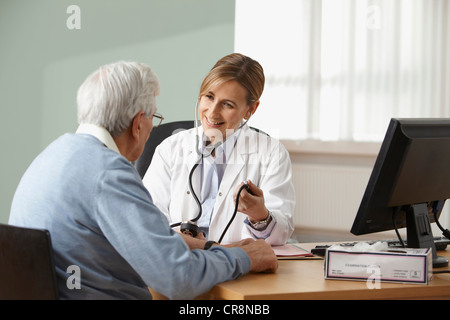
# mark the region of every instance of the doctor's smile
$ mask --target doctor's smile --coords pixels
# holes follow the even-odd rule
[[[210,121],[207,117],[203,118],[205,119],[207,126],[216,128],[221,126],[225,122]]]

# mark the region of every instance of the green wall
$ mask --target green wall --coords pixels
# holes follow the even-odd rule
[[[1,134],[0,223],[7,223],[12,198],[20,178],[33,159],[53,140],[63,133],[75,131],[77,127],[76,116],[76,91],[87,75],[101,65],[119,60],[132,60],[149,64],[161,80],[162,93],[157,99],[158,110],[170,121],[194,118],[194,108],[200,84],[204,76],[218,59],[234,50],[234,1],[228,0],[77,0],[73,1],[55,0],[0,0],[0,74]],[[65,24],[72,14],[65,11],[72,4],[79,5],[81,29],[69,30]]]

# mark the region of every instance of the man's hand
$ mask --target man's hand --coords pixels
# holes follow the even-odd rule
[[[251,261],[251,272],[276,272],[278,265],[278,261],[276,256],[273,250],[270,245],[261,239],[257,240],[249,239],[245,239],[231,244],[224,245],[222,246],[230,248],[235,247],[239,247],[245,251],[249,257]],[[196,238],[180,233],[180,234],[188,245],[190,249],[203,249],[206,241],[198,237]]]
[[[254,242],[254,240],[250,238],[245,239],[241,240],[240,241],[228,244],[222,245],[222,246],[230,248],[235,247],[242,247],[242,246],[250,244]]]
[[[276,272],[278,265],[278,261],[276,256],[271,246],[261,239],[249,242],[248,242],[240,247],[247,253],[250,258],[251,262],[251,272]]]

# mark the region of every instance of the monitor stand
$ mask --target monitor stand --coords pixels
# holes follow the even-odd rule
[[[407,243],[409,248],[432,248],[433,268],[448,267],[448,259],[437,255],[430,223],[427,206],[426,202],[421,204],[417,204],[410,206],[406,213],[407,229]]]

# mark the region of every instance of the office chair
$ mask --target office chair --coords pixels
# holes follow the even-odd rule
[[[47,230],[26,228],[0,224],[0,300],[51,300],[58,299],[57,283],[50,234]]]
[[[142,178],[143,178],[150,164],[155,151],[155,148],[165,139],[181,130],[186,130],[194,127],[194,120],[188,120],[186,121],[181,121],[166,123],[152,129],[150,136],[139,159],[134,162],[134,165],[137,170]],[[268,135],[268,134],[254,127],[250,127],[250,129],[263,134]]]
[[[189,120],[185,121],[181,121],[173,122],[166,123],[152,129],[150,136],[145,146],[141,156],[134,162],[134,165],[137,170],[142,178],[143,178],[151,162],[156,147],[165,139],[181,130],[186,130],[194,127],[194,120]]]

